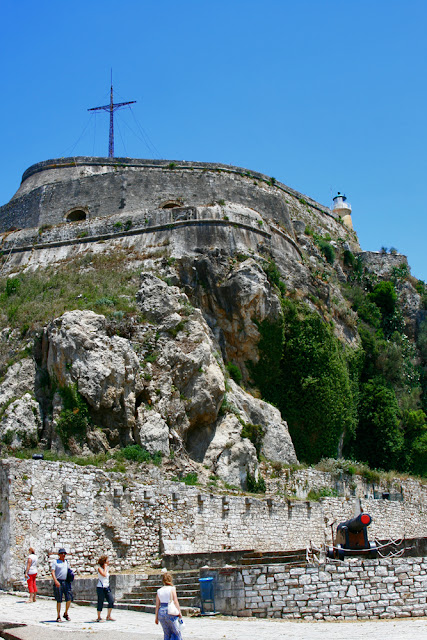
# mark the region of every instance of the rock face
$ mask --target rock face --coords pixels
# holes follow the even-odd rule
[[[269,282],[263,269],[253,258],[241,256],[242,262],[235,265],[230,270],[230,260],[223,256],[203,256],[193,261],[181,260],[179,268],[179,278],[188,286],[199,288],[196,298],[217,339],[222,346],[225,358],[230,361],[236,361],[243,364],[248,361],[257,361],[259,334],[254,318],[261,322],[266,318],[277,319],[280,314],[280,302]]]
[[[34,390],[35,382],[35,361],[31,358],[25,358],[11,365],[7,371],[4,379],[0,386],[0,406],[3,406],[12,400],[21,396],[28,391]]]
[[[4,443],[9,445],[13,450],[22,448],[33,447],[37,445],[39,434],[42,424],[39,405],[29,393],[26,393],[20,398],[10,403],[4,412],[0,420],[0,438]]]
[[[49,373],[57,382],[60,387],[67,387],[76,383],[79,392],[86,400],[100,424],[111,429],[132,428],[135,423],[135,399],[142,387],[137,356],[127,340],[118,336],[109,337],[106,332],[106,318],[91,311],[73,311],[66,313],[60,318],[52,322],[46,329],[45,336],[47,343],[47,368]]]
[[[261,400],[255,398],[246,393],[236,384],[232,381],[230,381],[231,392],[226,396],[230,402],[235,406],[244,422],[259,425],[263,428],[264,434],[261,450],[261,453],[268,459],[272,461],[282,461],[286,460],[289,463],[297,462],[294,447],[286,423],[282,418],[279,410],[271,405]]]
[[[259,342],[269,322],[280,332],[284,309],[302,303],[331,326],[345,347],[359,347],[357,304],[349,292],[352,284],[392,278],[406,325],[406,333],[414,348],[426,313],[423,288],[410,276],[405,256],[360,252],[357,237],[328,209],[267,176],[223,165],[127,160],[119,164],[109,159],[75,158],[44,162],[27,170],[19,191],[9,204],[0,209],[0,242],[3,254],[2,273],[17,280],[12,288],[0,282],[2,300],[12,303],[0,313],[0,444],[14,448],[37,442],[46,448],[82,455],[138,444],[152,454],[160,452],[170,465],[179,457],[186,469],[214,475],[235,486],[245,486],[247,475],[257,477],[260,456],[274,462],[293,463],[297,461],[287,425],[277,409],[255,397],[256,362],[275,346]],[[43,320],[13,323],[20,285],[30,271],[59,267],[67,277],[69,268],[99,277],[100,289],[113,285],[102,269],[111,261],[120,276],[131,272],[129,289],[122,279],[108,306],[78,291],[62,298],[61,314],[42,315]],[[73,310],[77,298],[79,305],[105,311],[105,316],[90,310]],[[34,347],[34,358],[20,358]],[[281,354],[273,354],[284,367]],[[131,304],[118,304],[125,297]]]
[[[228,340],[240,322],[242,342],[239,357],[254,350],[257,338],[257,329],[251,317],[278,313],[278,301],[261,270],[251,259],[242,264],[233,277],[216,291],[216,305],[225,304],[229,310],[212,330],[200,308],[194,307],[187,296],[179,287],[169,284],[152,272],[143,271],[137,296],[140,319],[132,324],[125,335],[114,335],[118,328],[106,318],[91,311],[71,311],[52,321],[43,332],[42,362],[60,391],[54,395],[51,428],[44,431],[56,448],[67,447],[75,452],[104,451],[112,447],[136,443],[150,452],[169,456],[172,447],[186,450],[191,458],[231,485],[245,486],[247,474],[258,476],[258,460],[254,444],[241,435],[244,423],[261,424],[264,434],[262,453],[274,460],[294,462],[296,458],[286,425],[276,409],[250,395],[227,377],[222,352],[232,349]],[[62,443],[56,434],[58,424],[64,414],[63,391],[66,387],[75,389],[87,405],[90,421],[84,441],[79,444],[74,438]],[[12,394],[10,376],[3,383],[4,393]],[[30,367],[21,364],[30,381]],[[215,276],[214,266],[210,265],[211,278]],[[227,348],[221,349],[217,336]]]
[[[233,414],[228,414],[221,419],[217,423],[214,435],[203,457],[203,463],[209,465],[214,474],[229,484],[239,487],[245,486],[246,480],[246,474],[256,475],[257,469],[257,459],[255,447],[247,438],[242,439],[240,436],[242,430],[242,426],[238,419]]]
[[[0,440],[14,449],[33,446],[37,444],[42,423],[39,403],[33,397],[35,386],[35,364],[33,359],[25,358],[11,365],[7,371],[4,379],[0,386]]]

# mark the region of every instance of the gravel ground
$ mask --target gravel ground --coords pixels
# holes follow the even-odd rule
[[[347,636],[351,636],[352,640],[427,640],[427,618],[418,618],[355,622],[295,622],[273,619],[240,618],[216,616],[210,617],[185,618],[182,633],[184,640],[268,640],[272,639],[301,640],[342,640]],[[124,610],[113,611],[116,622],[95,623],[96,613],[94,608],[72,605],[70,609],[71,622],[56,623],[56,603],[49,599],[39,599],[35,604],[27,604],[25,596],[13,595],[2,592],[0,596],[0,620],[2,629],[7,629],[6,623],[19,623],[27,626],[7,630],[5,635],[0,630],[0,637],[23,640],[61,640],[58,636],[63,636],[62,640],[85,640],[98,633],[103,633],[103,640],[135,640],[135,634],[142,634],[145,640],[163,640],[162,627],[154,625],[154,615]]]

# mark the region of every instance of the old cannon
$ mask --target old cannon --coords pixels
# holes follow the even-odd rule
[[[370,515],[366,513],[359,513],[359,515],[349,520],[340,523],[337,528],[333,546],[328,548],[327,557],[344,560],[345,556],[359,556],[370,558],[377,558],[377,548],[375,542],[369,542],[367,532],[367,528],[370,524],[372,519]]]

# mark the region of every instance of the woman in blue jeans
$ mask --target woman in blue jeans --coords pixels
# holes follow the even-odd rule
[[[182,621],[182,617],[175,587],[173,585],[172,575],[167,572],[162,575],[163,587],[157,590],[156,601],[155,622],[157,625],[160,621],[164,634],[164,640],[182,640],[182,637],[180,629],[180,624]],[[178,611],[178,615],[168,615],[168,603],[172,600]]]
[[[97,595],[98,597],[97,613],[98,615],[97,622],[102,622],[101,614],[103,607],[104,599],[107,599],[108,610],[106,620],[109,621],[115,621],[111,616],[112,609],[114,605],[114,601],[109,584],[109,569],[108,567],[109,563],[108,556],[104,555],[99,558],[98,563],[99,564],[98,571]]]

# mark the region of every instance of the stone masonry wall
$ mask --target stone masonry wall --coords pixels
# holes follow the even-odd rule
[[[427,615],[427,558],[396,558],[376,560],[348,560],[342,563],[305,567],[288,568],[284,565],[241,567],[226,569],[202,570],[200,575],[213,577],[216,595],[216,609],[222,613],[242,616],[271,617],[311,620],[349,620],[375,618],[396,618]]]
[[[93,252],[120,250],[130,251],[141,258],[159,257],[167,254],[175,257],[183,255],[199,255],[208,247],[214,246],[225,253],[245,253],[258,254],[267,248],[280,255],[300,259],[300,250],[294,239],[281,228],[263,221],[259,213],[244,207],[235,205],[216,206],[199,208],[192,207],[128,214],[120,214],[50,227],[29,228],[0,235],[0,249],[7,257],[7,271],[29,265],[42,266],[82,254],[90,248]]]
[[[182,483],[162,480],[157,467],[140,479],[119,473],[108,473],[94,467],[80,467],[70,463],[9,459],[0,461],[2,515],[0,521],[0,586],[22,578],[22,569],[29,546],[34,546],[40,558],[40,577],[49,573],[48,557],[63,545],[67,550],[74,569],[80,574],[92,573],[98,557],[104,553],[109,554],[114,571],[130,570],[158,561],[160,554],[221,552],[229,550],[250,549],[269,551],[305,548],[310,541],[317,547],[331,542],[330,522],[346,520],[353,515],[354,501],[346,498],[325,498],[318,502],[284,500],[279,496],[256,497],[208,493],[197,487],[189,487]],[[412,500],[410,492],[404,503],[370,499],[362,500],[363,508],[372,515],[373,523],[369,530],[369,538],[427,537],[426,499]]]
[[[65,222],[69,212],[74,209],[85,210],[88,220],[110,216],[144,214],[157,209],[156,217],[161,217],[159,209],[171,202],[186,207],[208,207],[233,203],[257,212],[266,219],[275,223],[293,238],[294,230],[291,220],[300,220],[318,230],[328,230],[334,237],[348,240],[358,247],[357,237],[344,226],[328,208],[263,174],[228,165],[194,162],[178,162],[120,159],[91,158],[81,157],[46,161],[29,168],[24,174],[21,187],[9,203],[0,208],[0,232],[20,228],[40,228]]]

